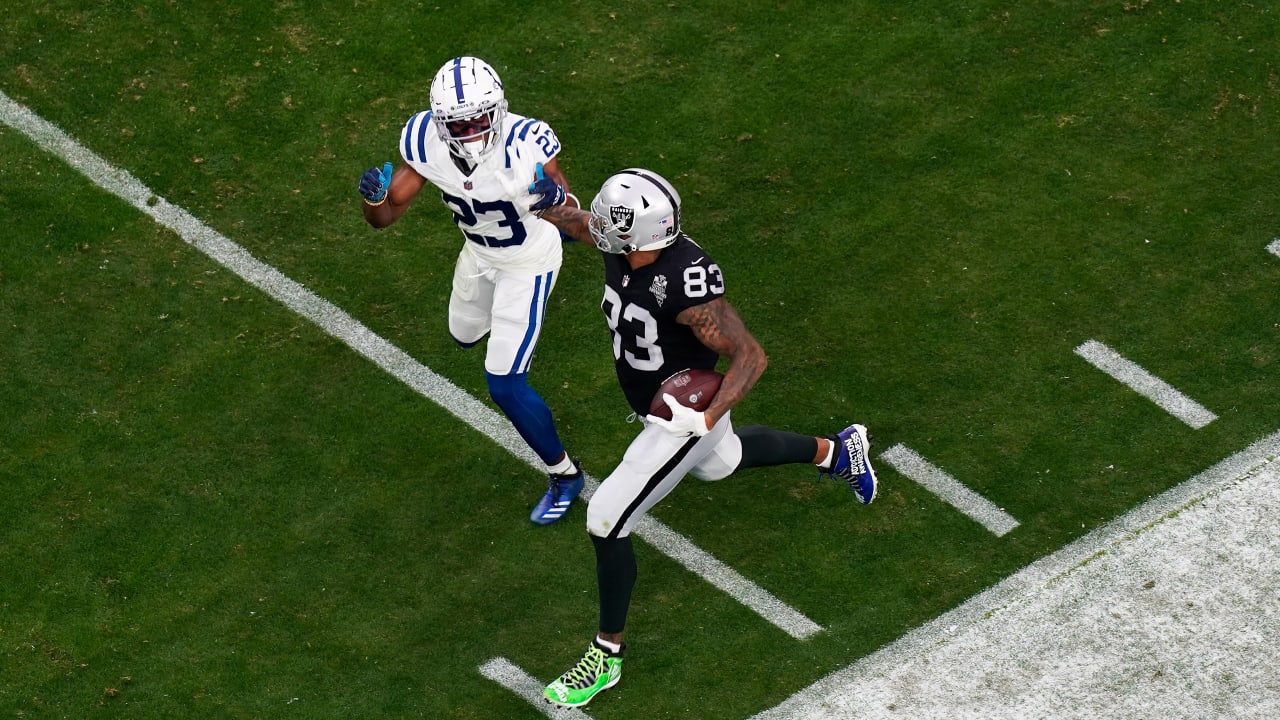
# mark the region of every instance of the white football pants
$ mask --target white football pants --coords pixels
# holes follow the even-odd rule
[[[489,334],[484,370],[495,375],[508,375],[528,372],[540,333],[548,300],[555,284],[557,272],[531,273],[513,272],[480,265],[474,256],[465,250],[459,254],[455,268],[448,312],[449,331],[456,340],[467,345],[474,344]]]
[[[678,437],[656,425],[646,424],[625,452],[622,461],[602,483],[589,502],[587,510],[587,530],[593,535],[606,538],[627,536],[641,517],[666,496],[689,474],[705,481],[721,480],[731,474],[739,465],[742,455],[741,441],[733,431],[730,416],[727,412],[706,436],[684,438]]]

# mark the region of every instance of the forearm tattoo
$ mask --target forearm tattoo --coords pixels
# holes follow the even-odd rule
[[[545,209],[540,213],[540,217],[556,226],[561,232],[581,242],[594,245],[589,229],[592,213],[566,205],[558,205]]]
[[[678,321],[689,326],[704,345],[730,360],[724,381],[709,411],[717,418],[741,400],[762,374],[767,364],[767,357],[758,342],[746,327],[736,310],[723,297],[682,311],[678,317]]]

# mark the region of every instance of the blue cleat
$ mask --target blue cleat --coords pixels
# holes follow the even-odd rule
[[[576,473],[564,475],[550,474],[547,491],[532,511],[529,519],[535,524],[546,525],[558,520],[566,514],[575,498],[579,495],[584,485],[584,473],[580,463],[575,460]]]
[[[836,443],[832,468],[824,472],[834,477],[838,477],[847,481],[858,500],[863,504],[869,504],[876,498],[878,482],[869,460],[869,448],[870,444],[866,427],[855,423],[829,439]]]

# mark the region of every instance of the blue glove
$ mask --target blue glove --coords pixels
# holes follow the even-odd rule
[[[392,177],[392,166],[391,162],[385,162],[381,168],[371,168],[364,173],[359,182],[358,189],[361,195],[371,204],[379,204],[384,201]]]
[[[538,163],[535,170],[536,174],[536,181],[528,186],[528,192],[539,197],[530,205],[530,211],[540,211],[564,203],[566,198],[565,189],[551,178],[545,176],[542,163]]]

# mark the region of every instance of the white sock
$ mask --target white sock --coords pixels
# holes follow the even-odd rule
[[[833,465],[834,459],[834,453],[836,446],[836,442],[833,441],[829,442],[828,451],[824,459],[819,463],[818,467],[824,470],[830,470]]]
[[[616,654],[621,651],[621,646],[606,640],[598,636],[597,635],[596,641],[599,645],[609,650],[612,654]]]
[[[548,465],[548,472],[552,474],[563,475],[576,474],[576,469],[572,460],[566,455],[560,462],[553,465]]]

